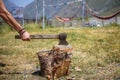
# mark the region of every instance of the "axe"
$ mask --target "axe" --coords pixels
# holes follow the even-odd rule
[[[30,38],[33,39],[59,39],[59,44],[57,45],[68,45],[68,42],[66,41],[67,35],[66,33],[62,33],[55,35],[55,34],[41,35],[30,35]],[[15,39],[21,39],[21,37],[19,35],[15,35]]]

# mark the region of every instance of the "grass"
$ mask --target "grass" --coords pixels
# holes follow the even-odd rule
[[[40,25],[34,24],[26,24],[25,27],[27,31],[31,34],[58,34],[64,32],[66,32],[68,35],[67,41],[71,44],[74,49],[73,52],[72,62],[70,66],[70,71],[69,75],[61,78],[63,80],[65,80],[65,78],[70,78],[74,77],[78,80],[119,80],[120,78],[120,29],[119,25],[115,26],[116,25],[112,25],[107,27],[96,28],[98,27],[90,28],[75,28],[71,29],[63,28],[53,28],[47,27],[43,30]],[[39,69],[39,63],[38,58],[36,54],[36,52],[44,50],[48,50],[52,49],[53,46],[58,43],[58,40],[32,40],[29,42],[23,42],[22,40],[18,40],[14,39],[14,36],[18,33],[7,26],[3,25],[4,26],[0,26],[0,71],[1,75],[0,79],[4,79],[7,80],[9,77],[9,80],[19,80],[24,79],[24,77],[29,80],[36,78],[35,76],[27,75],[27,77],[24,76],[28,73],[29,73],[33,72],[38,69]],[[17,75],[13,73],[20,73],[24,75]],[[39,77],[38,80],[43,80],[45,79]]]

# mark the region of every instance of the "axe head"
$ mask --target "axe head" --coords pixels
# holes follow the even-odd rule
[[[66,41],[67,35],[66,33],[62,33],[60,34],[59,35],[59,44],[57,45],[68,45],[68,42]]]

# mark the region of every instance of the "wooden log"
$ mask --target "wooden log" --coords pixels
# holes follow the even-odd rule
[[[47,78],[51,78],[52,74],[51,76],[52,70],[51,62],[54,61],[51,59],[53,59],[51,55],[50,54],[50,50],[48,51],[41,51],[37,53],[39,60],[40,65],[41,67],[40,68],[42,75],[43,76]]]
[[[56,47],[55,45],[51,51],[51,55],[52,54],[54,59],[53,64],[53,68],[54,66],[53,70],[53,74],[54,78],[56,78],[60,77],[64,75],[67,75],[68,73],[69,66],[71,61],[72,49],[73,49],[70,45],[64,46],[66,45],[56,45]]]
[[[64,75],[67,75],[68,74],[69,66],[71,61],[71,57],[73,48],[69,45],[56,45],[51,49],[53,50],[45,51],[41,51],[37,53],[39,60],[41,68],[40,68],[43,75],[45,77],[49,80],[53,80],[60,77]]]

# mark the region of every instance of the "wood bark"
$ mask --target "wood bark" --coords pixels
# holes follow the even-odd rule
[[[55,45],[51,50],[45,51],[41,51],[37,53],[39,60],[41,68],[40,66],[40,68],[43,76],[47,78],[49,80],[55,80],[55,79],[60,77],[64,75],[67,75],[68,73],[69,68],[71,60],[72,52],[73,48],[69,45]]]

